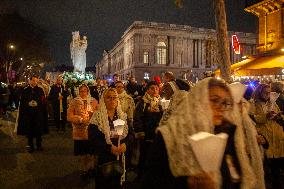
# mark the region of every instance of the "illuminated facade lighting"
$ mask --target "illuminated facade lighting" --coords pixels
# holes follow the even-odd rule
[[[232,35],[231,39],[232,37],[232,46],[235,53],[236,54],[240,54],[241,49],[238,37],[236,36],[238,35]]]

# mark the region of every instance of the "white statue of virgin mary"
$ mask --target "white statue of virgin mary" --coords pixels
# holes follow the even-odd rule
[[[74,31],[76,32],[72,32],[72,41],[70,45],[70,51],[71,57],[73,64],[74,68],[74,72],[85,72],[86,64],[86,52],[85,52],[87,48],[87,37],[85,36],[84,35],[82,41],[80,37],[79,31]]]

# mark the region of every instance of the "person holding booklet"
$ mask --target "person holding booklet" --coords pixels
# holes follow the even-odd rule
[[[282,113],[276,103],[277,98],[275,97],[275,93],[271,93],[271,89],[269,85],[264,84],[260,84],[256,89],[254,93],[254,96],[251,108],[251,114],[256,124],[256,128],[261,138],[259,140],[263,145],[267,144],[268,148],[265,152],[265,155],[268,161],[271,174],[273,188],[277,188],[282,189],[284,188],[283,178],[281,172],[284,168],[284,133],[283,126],[284,122]]]
[[[173,111],[166,120],[162,122],[156,131],[157,134],[149,154],[145,170],[145,176],[143,179],[141,188],[186,189],[217,189],[221,188],[226,189],[235,189],[244,188],[251,189],[255,188],[256,180],[249,162],[249,158],[246,152],[245,139],[244,139],[242,127],[233,124],[226,119],[226,114],[232,112],[234,104],[230,90],[225,82],[212,78],[206,78],[198,83],[187,95],[182,98],[182,102],[178,103],[178,107],[172,107]],[[205,172],[204,166],[202,166],[189,141],[189,137],[200,132],[205,132],[213,134],[224,133],[228,136],[223,155],[221,156],[219,169]],[[211,158],[211,164],[218,164],[218,159]],[[208,148],[220,148],[217,146],[208,145]],[[204,155],[209,157],[209,154]]]

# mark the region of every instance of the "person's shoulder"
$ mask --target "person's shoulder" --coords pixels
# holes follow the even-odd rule
[[[130,95],[126,93],[125,96],[127,99],[132,100],[134,99],[130,96]]]
[[[71,105],[77,105],[81,102],[78,97],[74,97],[76,98],[73,98],[70,102]]]
[[[29,91],[31,88],[30,86],[27,86],[23,88],[23,92]]]
[[[43,88],[39,86],[35,86],[35,88],[37,91],[44,92]]]

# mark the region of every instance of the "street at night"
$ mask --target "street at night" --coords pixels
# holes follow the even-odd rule
[[[0,0],[0,189],[187,189],[284,189],[284,0],[64,0]]]
[[[57,188],[61,189],[68,188],[94,188],[94,182],[83,182],[80,178],[79,158],[73,155],[73,142],[71,132],[71,128],[68,127],[65,133],[61,132],[57,133],[54,126],[50,126],[50,134],[43,137],[44,144],[43,142],[44,151],[36,151],[31,154],[26,152],[26,137],[18,136],[14,133],[15,117],[15,112],[13,113],[8,113],[7,116],[1,117],[0,122],[1,125],[0,130],[0,174],[0,189],[7,189],[46,188]]]

